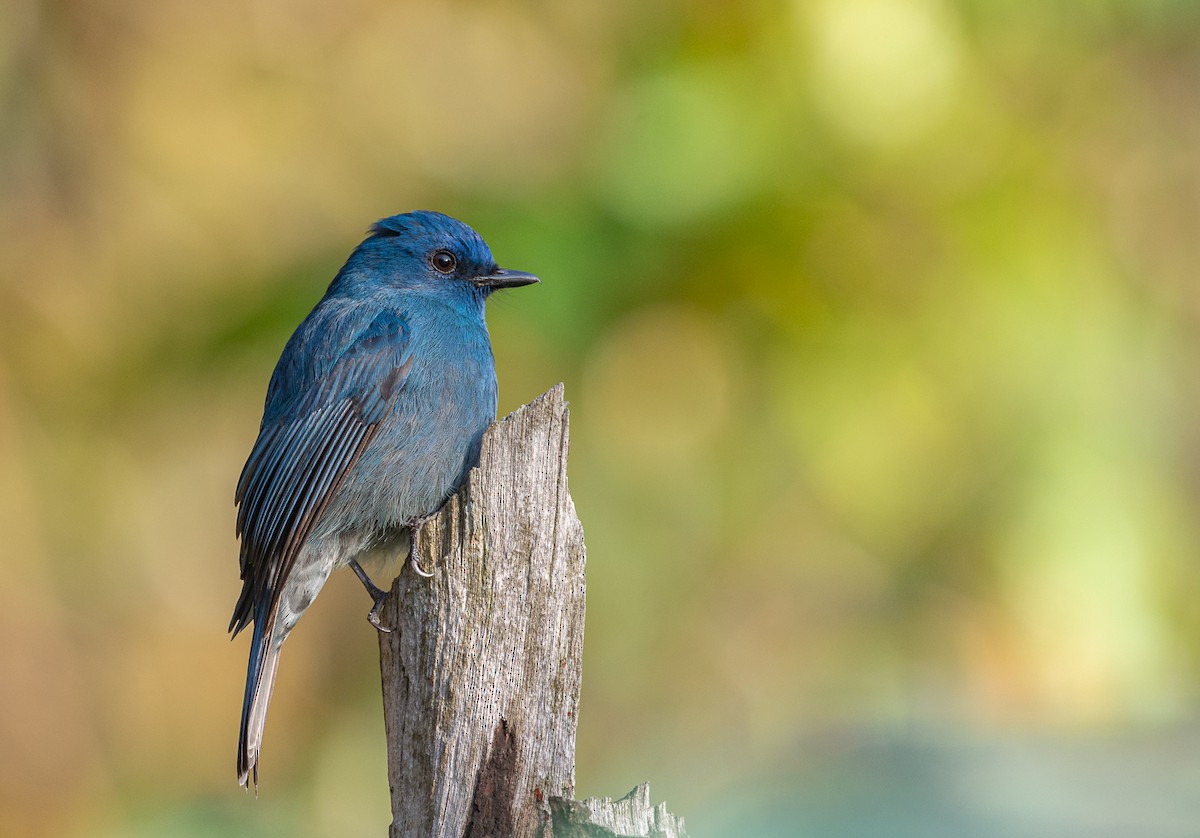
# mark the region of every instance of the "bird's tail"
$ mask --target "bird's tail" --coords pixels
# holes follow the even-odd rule
[[[286,632],[276,632],[276,613],[262,613],[267,609],[262,609],[256,616],[250,650],[247,675],[240,727],[237,760],[238,782],[244,787],[248,787],[252,775],[256,795],[258,786],[258,762],[266,715],[271,696],[283,642],[286,638]]]

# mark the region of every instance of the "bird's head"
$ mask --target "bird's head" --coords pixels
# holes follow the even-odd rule
[[[433,211],[416,211],[382,219],[372,226],[370,235],[353,254],[333,285],[362,290],[363,285],[375,288],[388,287],[431,294],[443,297],[482,300],[495,290],[537,283],[539,278],[527,273],[499,268],[487,245],[475,230],[451,217]]]

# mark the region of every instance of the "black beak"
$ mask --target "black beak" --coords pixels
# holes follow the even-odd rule
[[[510,288],[523,286],[540,282],[537,276],[524,272],[498,268],[489,274],[476,277],[472,280],[474,284],[480,287],[492,289]]]

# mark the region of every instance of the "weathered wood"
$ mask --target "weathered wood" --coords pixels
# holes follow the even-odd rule
[[[652,807],[648,784],[643,783],[632,790],[622,799],[615,801],[609,798],[589,798],[581,802],[559,798],[550,798],[554,838],[672,838],[687,838],[683,819],[668,813],[664,802]]]
[[[395,631],[379,635],[393,820],[390,836],[520,836],[550,834],[549,797],[573,797],[576,718],[581,680],[585,582],[585,555],[582,529],[567,489],[568,412],[561,384],[490,428],[483,440],[480,468],[472,471],[465,487],[421,530],[418,539],[425,568],[435,575],[425,580],[407,568],[394,583],[383,612],[383,623]]]

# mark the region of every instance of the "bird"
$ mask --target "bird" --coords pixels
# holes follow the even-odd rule
[[[485,302],[494,291],[540,282],[534,274],[500,268],[482,237],[468,225],[441,213],[424,210],[390,216],[376,222],[333,279],[326,292],[288,340],[269,381],[260,429],[236,486],[235,497],[241,588],[228,629],[233,637],[253,624],[237,750],[236,773],[240,786],[258,789],[259,759],[267,711],[284,642],[335,568],[349,566],[375,602],[367,618],[380,630],[379,612],[387,593],[374,584],[362,563],[406,555],[407,565],[424,577],[415,532],[456,490],[478,461],[483,433],[497,415],[497,382],[494,358],[485,319]]]

